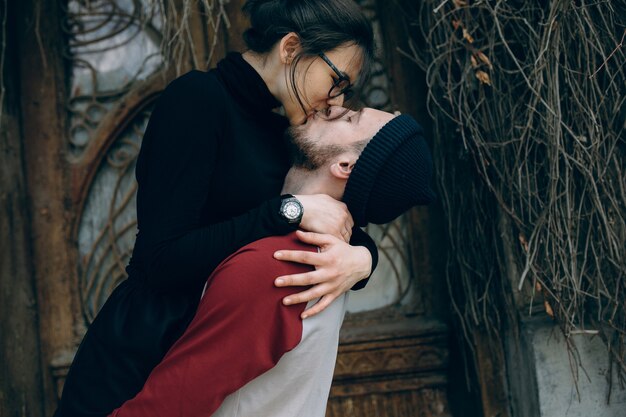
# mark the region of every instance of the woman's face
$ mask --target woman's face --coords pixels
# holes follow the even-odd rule
[[[317,112],[326,110],[331,106],[342,106],[346,95],[342,94],[332,98],[328,95],[335,82],[339,77],[335,69],[348,78],[351,84],[355,84],[361,64],[360,47],[353,45],[342,47],[324,53],[330,64],[320,57],[303,58],[297,63],[295,75],[296,85],[304,110],[291,88],[290,67],[287,71],[287,82],[290,93],[290,98],[283,103],[287,117],[292,125],[297,125],[305,123],[308,117]],[[335,66],[334,70],[331,65]]]

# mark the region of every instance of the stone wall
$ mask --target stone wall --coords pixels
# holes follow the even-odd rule
[[[581,367],[577,367],[568,354],[564,338],[558,327],[548,320],[537,319],[526,321],[523,325],[532,343],[532,347],[540,413],[541,417],[555,417],[559,416],[576,417],[626,417],[626,389],[618,383],[615,373],[610,371],[606,348],[598,336],[583,334],[573,336],[573,341],[576,346]],[[612,383],[610,402],[608,402],[609,386],[609,375]],[[577,375],[578,383],[577,391],[573,375]]]

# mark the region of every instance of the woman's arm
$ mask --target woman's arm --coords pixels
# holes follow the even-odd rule
[[[138,235],[129,269],[129,274],[138,269],[148,285],[159,290],[174,290],[200,286],[223,259],[247,243],[268,236],[288,233],[297,227],[287,223],[279,215],[280,197],[270,199],[243,214],[223,222],[206,225],[202,218],[202,211],[209,197],[218,201],[222,196],[208,196],[219,146],[223,136],[224,110],[219,104],[226,100],[224,92],[215,80],[205,73],[191,72],[172,82],[160,97],[150,119],[137,163],[136,174],[139,185],[137,201]]]
[[[359,281],[351,288],[354,290],[358,290],[364,288],[368,282],[369,278],[376,268],[378,263],[378,249],[376,244],[372,238],[364,231],[358,227],[354,227],[350,243],[351,246],[360,246],[364,247],[369,251],[371,258],[371,268],[370,272],[366,278]]]

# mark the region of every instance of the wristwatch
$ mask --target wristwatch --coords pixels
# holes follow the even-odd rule
[[[299,200],[292,195],[286,194],[281,196],[282,200],[279,212],[281,216],[287,223],[292,224],[298,224],[301,222],[303,214],[303,207]]]

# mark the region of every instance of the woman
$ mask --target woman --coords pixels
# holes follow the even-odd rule
[[[128,271],[129,278],[116,288],[91,325],[80,346],[66,380],[57,416],[105,416],[140,390],[150,372],[187,327],[197,307],[204,281],[221,261],[242,246],[267,236],[285,234],[298,228],[333,235],[334,243],[325,253],[325,259],[310,273],[277,278],[277,286],[316,284],[307,291],[285,297],[285,304],[301,303],[320,297],[320,302],[302,316],[316,314],[351,287],[361,287],[378,259],[374,243],[357,228],[351,240],[353,222],[345,206],[325,195],[278,197],[289,165],[288,151],[281,137],[288,124],[303,124],[312,114],[342,103],[356,79],[362,80],[368,72],[373,52],[373,38],[370,24],[351,0],[248,0],[243,10],[250,15],[251,27],[244,35],[249,51],[243,54],[230,54],[210,72],[193,71],[172,82],[159,98],[145,133],[136,168],[138,187],[137,205],[138,233]],[[300,252],[281,251],[283,261],[298,261],[303,258]],[[302,211],[294,216],[287,210],[286,201]],[[272,111],[282,105],[285,117]]]

